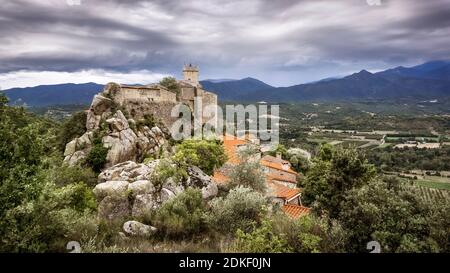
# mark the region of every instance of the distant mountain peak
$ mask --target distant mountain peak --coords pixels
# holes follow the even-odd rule
[[[370,72],[364,69],[359,72],[355,74],[364,75],[372,75],[374,74]]]

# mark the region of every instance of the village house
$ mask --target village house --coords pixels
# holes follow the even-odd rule
[[[266,176],[267,189],[267,193],[270,197],[275,205],[280,207],[288,216],[295,219],[310,213],[310,209],[302,205],[301,198],[301,189],[297,187],[297,179],[298,173],[291,169],[291,165],[288,161],[281,159],[281,155],[273,156],[266,155],[262,157],[259,151],[251,160],[259,160]],[[232,168],[241,163],[239,156],[239,151],[254,144],[253,137],[249,135],[244,139],[240,139],[227,135],[222,138],[225,152],[228,157],[228,161],[219,169],[214,171],[213,180],[220,185],[227,185]]]

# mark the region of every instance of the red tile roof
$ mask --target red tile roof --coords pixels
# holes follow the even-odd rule
[[[248,144],[247,140],[242,139],[238,139],[233,137],[227,136],[226,135],[223,139],[223,144],[225,152],[228,157],[228,162],[226,163],[230,163],[236,165],[240,163],[239,155],[238,154],[237,150],[238,146]]]
[[[296,184],[298,184],[297,183],[296,179],[293,179],[289,177],[272,173],[267,175],[267,178],[272,181],[275,180],[285,182]]]
[[[269,190],[271,190],[272,196],[276,197],[281,198],[284,200],[289,200],[299,195],[302,192],[298,189],[292,188],[273,182],[269,182],[267,183],[270,188]]]
[[[282,209],[288,216],[294,219],[297,219],[303,216],[305,216],[309,214],[311,209],[303,206],[288,204],[285,205],[283,205]]]
[[[262,165],[267,167],[275,169],[297,175],[297,172],[296,172],[290,168],[285,169],[283,168],[283,164],[281,163],[271,162],[263,159],[260,161]]]

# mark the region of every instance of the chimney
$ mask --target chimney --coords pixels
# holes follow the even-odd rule
[[[279,152],[276,153],[276,158],[278,159],[282,159],[282,154]]]

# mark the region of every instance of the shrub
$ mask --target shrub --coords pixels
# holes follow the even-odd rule
[[[154,117],[153,115],[149,114],[145,114],[143,118],[137,120],[136,125],[137,128],[140,128],[146,126],[150,128],[156,126],[157,122]]]
[[[61,166],[54,168],[51,173],[52,179],[57,186],[63,186],[80,182],[86,183],[85,184],[90,187],[94,187],[97,183],[97,175],[91,168],[83,167],[77,165],[73,166],[69,166],[66,164],[62,164]]]
[[[266,215],[267,201],[261,193],[256,192],[249,188],[238,186],[230,191],[228,195],[224,198],[220,197],[216,198],[211,201],[211,210],[207,216],[207,220],[211,227],[222,232],[233,232],[238,229],[240,229],[246,232],[250,230],[255,223],[259,223],[262,216]]]
[[[241,163],[233,168],[229,177],[229,187],[232,188],[239,186],[247,187],[259,192],[264,192],[266,189],[266,178],[261,166],[259,162],[246,161]]]
[[[95,172],[99,173],[107,161],[106,157],[108,153],[108,149],[103,146],[101,138],[95,138],[93,142],[93,145],[87,157],[86,156],[86,161],[87,165],[91,167]]]
[[[346,241],[346,236],[344,231],[337,221],[331,221],[326,218],[319,218],[311,214],[297,219],[292,219],[284,214],[279,213],[274,215],[272,218],[274,231],[277,234],[285,234],[285,238],[289,246],[293,252],[302,253],[308,253],[323,252],[327,253],[342,252]]]
[[[193,139],[191,140],[185,140],[180,144],[176,145],[176,152],[172,159],[182,166],[194,165],[198,167],[208,174],[212,176],[214,169],[219,168],[225,163],[227,159],[223,146],[220,141],[216,140],[197,140]]]
[[[157,192],[161,190],[164,183],[170,178],[176,183],[180,183],[182,181],[187,177],[187,173],[185,169],[181,168],[177,168],[177,166],[167,159],[161,159],[156,167],[153,172],[150,179],[157,190]]]
[[[166,236],[173,237],[184,237],[200,233],[205,229],[204,213],[205,208],[200,190],[189,188],[170,200],[165,202],[161,208],[157,212],[155,218],[155,224]]]
[[[64,152],[66,144],[75,138],[82,136],[86,131],[86,124],[87,114],[85,111],[81,111],[74,114],[62,124],[61,129],[58,135],[58,149],[62,152]]]
[[[61,188],[57,188],[51,184],[47,184],[38,198],[27,201],[7,211],[2,221],[1,233],[2,239],[2,243],[0,247],[0,251],[5,252],[46,252],[65,251],[65,246],[68,241],[81,239],[81,232],[94,234],[97,228],[94,214],[90,213],[94,205],[92,197],[87,194],[88,190],[81,185],[72,185]]]
[[[273,228],[273,224],[268,218],[262,221],[261,226],[248,233],[245,232],[240,229],[237,230],[236,235],[235,249],[240,252],[251,253],[278,253],[293,252],[289,246],[284,234],[278,234],[274,233]]]

